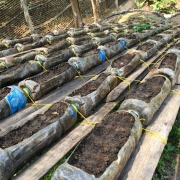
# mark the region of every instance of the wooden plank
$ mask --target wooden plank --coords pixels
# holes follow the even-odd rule
[[[99,2],[96,0],[91,0],[92,8],[93,8],[94,22],[97,23],[98,23],[99,17],[99,11],[98,6],[99,8]]]
[[[147,133],[145,133],[141,138],[124,169],[121,174],[119,178],[119,180],[142,180],[146,179],[147,180],[151,180],[164,148],[165,144],[158,138]],[[179,109],[180,103],[180,96],[173,94],[168,94],[170,95],[166,98],[158,112],[155,115],[151,123],[147,128],[149,130],[156,133],[162,137],[167,141],[169,133],[171,130],[177,115]],[[180,86],[176,85],[174,89],[176,91],[180,92]]]

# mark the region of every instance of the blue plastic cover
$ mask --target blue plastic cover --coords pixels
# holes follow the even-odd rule
[[[14,86],[7,86],[11,88],[11,92],[5,97],[5,99],[8,103],[10,107],[11,114],[13,114],[26,106],[26,97],[23,91],[18,87],[13,85]]]
[[[124,51],[125,47],[125,42],[122,40],[119,41],[119,42],[122,47],[122,51]]]
[[[104,50],[100,50],[99,53],[98,53],[103,63],[106,59],[106,55]]]

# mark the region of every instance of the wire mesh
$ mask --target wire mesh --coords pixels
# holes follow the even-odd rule
[[[0,3],[0,40],[5,39],[10,39],[14,38],[21,37],[23,33],[27,31],[29,28],[26,22],[24,17],[24,13],[22,9],[21,10],[20,0],[1,0]]]
[[[54,29],[59,30],[65,29],[67,28],[74,27],[73,13],[70,0],[27,0],[27,4],[31,20],[35,29],[36,33],[43,34],[53,31]],[[24,16],[24,12],[22,8],[21,9],[21,4],[20,0],[1,0],[0,3],[0,40],[4,39],[8,39],[19,38],[19,37],[29,35],[30,31],[27,23]],[[92,24],[94,21],[91,0],[79,0],[79,4],[81,15],[85,24]],[[99,0],[99,8],[100,18],[104,17],[115,10],[115,0]]]

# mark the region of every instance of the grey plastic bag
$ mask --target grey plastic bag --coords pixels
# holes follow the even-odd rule
[[[58,120],[51,124],[40,130],[31,136],[29,138],[25,139],[17,144],[7,148],[3,149],[0,148],[0,179],[7,180],[9,179],[17,172],[34,157],[43,149],[49,145],[50,144],[58,140],[62,135],[64,133],[74,125],[76,121],[77,117],[77,115],[74,109],[69,105],[67,105],[67,108],[64,113],[59,118],[57,114],[52,117]],[[28,119],[28,118],[16,125],[15,129],[23,127],[25,124],[29,123],[35,119],[39,116],[41,116],[41,114],[36,114],[32,119]],[[53,107],[53,105],[47,109],[44,113],[46,112]],[[0,135],[1,138],[7,134],[11,132],[11,131],[3,135]]]
[[[142,100],[136,99],[126,98],[126,100],[121,104],[120,109],[125,110],[131,110],[137,113],[140,119],[142,119],[142,123],[146,125],[148,125],[152,119],[154,115],[161,105],[169,93],[171,89],[171,84],[170,80],[166,77],[161,75],[155,75],[150,78],[150,77],[138,85],[141,85],[142,83],[146,83],[147,80],[156,77],[163,77],[165,80],[160,92],[154,97],[148,103]],[[136,89],[136,85],[135,87],[131,90],[135,90]],[[142,94],[144,93],[143,91]],[[151,88],[153,88],[152,86]]]
[[[116,76],[114,75],[109,75],[101,84],[96,90],[87,95],[82,97],[78,95],[76,96],[71,96],[73,97],[67,96],[65,99],[65,101],[71,104],[77,104],[78,106],[79,111],[86,117],[89,115],[93,108],[94,109],[97,105],[98,103],[106,97],[108,93],[118,85],[118,80]],[[98,77],[96,79],[92,79],[92,81],[95,81]],[[79,89],[83,89],[83,85],[82,87]],[[90,82],[88,80],[88,82],[86,84]]]
[[[106,169],[100,177],[96,178],[94,174],[89,174],[81,169],[76,167],[69,164],[68,161],[63,164],[59,166],[53,174],[51,180],[61,180],[59,179],[68,180],[75,180],[73,179],[83,180],[87,179],[88,180],[116,180],[120,174],[130,156],[139,140],[141,136],[142,131],[142,127],[140,122],[138,118],[133,112],[129,111],[123,111],[119,110],[109,115],[110,116],[111,116],[116,113],[118,113],[120,118],[122,113],[128,113],[132,115],[134,117],[135,121],[133,126],[130,132],[128,139],[119,151],[117,155],[117,160],[113,161]],[[74,151],[71,155],[73,156]]]
[[[45,81],[41,81],[41,83],[35,82],[37,81],[32,79],[36,78],[40,78],[44,76],[48,73],[50,73],[50,71],[55,71],[53,70],[57,68],[55,67],[46,72],[43,72],[31,78],[29,78],[20,82],[18,85],[19,87],[23,89],[24,88],[28,88],[29,94],[34,101],[37,100],[46,94],[53,89],[58,87],[69,81],[71,81],[76,76],[77,72],[74,66],[70,66],[70,67],[63,72],[63,73],[56,75],[53,76],[49,79]]]

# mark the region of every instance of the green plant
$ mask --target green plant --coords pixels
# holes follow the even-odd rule
[[[146,0],[140,2],[139,0],[135,0],[136,5],[138,8],[138,9],[142,8],[144,4],[146,1]]]
[[[152,3],[154,4],[150,5],[153,9],[153,10],[158,11],[163,11],[167,13],[172,13],[173,11],[170,7],[176,4],[176,0],[152,0]]]

